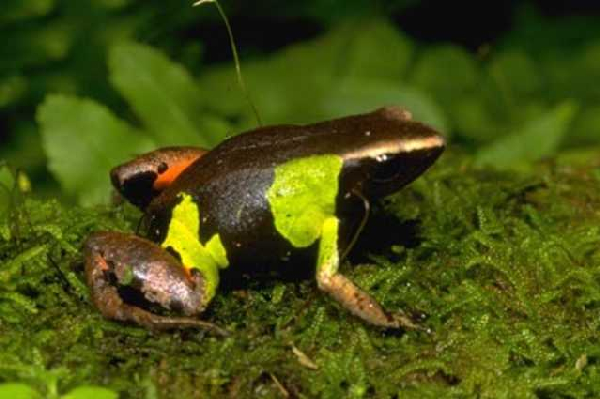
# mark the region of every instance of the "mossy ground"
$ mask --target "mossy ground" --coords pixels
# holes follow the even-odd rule
[[[388,309],[403,308],[425,316],[423,321],[434,333],[381,331],[355,319],[318,291],[313,281],[248,281],[247,287],[218,293],[205,318],[233,331],[231,338],[216,338],[191,330],[154,334],[141,328],[105,321],[91,305],[82,279],[80,245],[90,231],[105,229],[135,229],[135,219],[125,217],[121,208],[84,209],[64,206],[54,201],[27,200],[14,210],[10,222],[0,230],[0,382],[23,382],[52,397],[84,384],[104,385],[124,397],[283,397],[444,397],[600,397],[600,154],[584,157],[562,157],[523,172],[505,172],[472,168],[469,156],[448,153],[433,169],[408,188],[386,200],[341,270],[378,298]]]

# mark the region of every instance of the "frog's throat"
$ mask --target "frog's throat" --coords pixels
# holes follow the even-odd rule
[[[339,188],[339,177],[343,163],[342,156],[331,154],[317,155],[292,160],[276,167],[274,182],[267,192],[267,196],[277,231],[296,248],[310,246],[321,236],[323,225],[326,219],[335,214],[335,206]]]
[[[204,305],[208,304],[215,295],[219,281],[219,269],[227,268],[229,264],[226,251],[218,234],[213,235],[205,246],[200,243],[200,208],[187,193],[180,194],[181,202],[174,207],[165,240],[160,245],[165,248],[170,247],[178,253],[186,270],[195,269],[201,273],[204,279],[205,290],[203,300]]]

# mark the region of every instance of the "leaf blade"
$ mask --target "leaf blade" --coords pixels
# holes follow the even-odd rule
[[[150,151],[155,146],[152,140],[145,136],[139,131],[116,117],[106,108],[91,100],[64,95],[50,95],[37,110],[37,121],[40,126],[43,142],[48,158],[48,167],[69,195],[75,196],[80,204],[88,205],[108,200],[109,187],[108,170],[136,154]]]
[[[158,50],[137,43],[129,42],[113,46],[109,52],[110,82],[127,100],[137,116],[160,146],[169,145],[197,145],[207,148],[213,147],[225,136],[229,129],[229,125],[223,121],[202,111],[203,107],[199,87],[183,66],[172,61]]]
[[[577,108],[573,102],[566,101],[526,124],[521,130],[495,141],[478,152],[474,162],[478,166],[491,166],[501,169],[510,169],[537,161],[546,156],[555,154],[563,137],[566,133]]]

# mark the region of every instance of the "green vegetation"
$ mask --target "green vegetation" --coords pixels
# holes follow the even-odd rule
[[[109,206],[108,169],[133,155],[162,145],[191,144],[212,147],[227,135],[255,126],[254,114],[236,85],[234,66],[204,63],[203,44],[176,36],[177,29],[219,20],[212,7],[165,9],[164,2],[138,2],[131,0],[95,0],[83,8],[77,0],[9,0],[3,7],[0,30],[9,45],[3,47],[0,74],[0,111],[10,134],[0,152],[0,212],[0,397],[82,398],[87,397],[280,397],[285,394],[302,397],[569,397],[600,397],[600,90],[600,25],[596,18],[545,19],[526,6],[518,12],[511,30],[475,54],[452,44],[424,44],[401,32],[385,18],[367,16],[361,1],[345,2],[348,15],[333,15],[340,2],[312,0],[280,12],[314,19],[327,28],[320,34],[266,55],[242,49],[244,79],[265,124],[314,121],[373,109],[385,104],[400,104],[450,137],[450,149],[426,175],[379,206],[356,247],[340,269],[389,308],[412,309],[433,332],[384,332],[358,321],[318,291],[313,281],[251,280],[241,289],[219,291],[204,318],[232,331],[231,338],[217,338],[193,330],[154,334],[144,329],[105,321],[92,306],[82,276],[81,243],[90,232],[100,230],[136,230],[139,214],[129,206]],[[388,6],[397,11],[414,0]],[[231,4],[233,17],[245,7]],[[390,235],[376,224],[383,218]],[[237,37],[245,34],[233,24]]]
[[[597,335],[600,321],[600,188],[600,162],[579,156],[538,165],[532,173],[498,172],[474,168],[469,157],[450,153],[428,175],[386,202],[386,219],[397,215],[404,222],[415,222],[419,226],[408,239],[405,229],[390,237],[375,228],[367,228],[363,242],[341,269],[390,308],[408,308],[428,316],[424,321],[434,334],[383,332],[358,321],[317,290],[313,282],[248,281],[247,290],[219,292],[205,318],[233,331],[232,338],[215,338],[193,331],[154,334],[142,329],[105,321],[90,303],[81,278],[81,255],[76,248],[89,232],[100,229],[132,229],[122,208],[65,208],[55,201],[27,200],[12,211],[11,226],[2,226],[0,312],[0,379],[22,382],[42,393],[66,392],[82,384],[103,385],[128,397],[191,397],[202,394],[220,397],[277,397],[281,391],[308,396],[339,397],[439,396],[524,397],[579,397],[600,395]],[[378,251],[369,241],[388,240],[396,245]],[[368,263],[356,260],[371,252]]]

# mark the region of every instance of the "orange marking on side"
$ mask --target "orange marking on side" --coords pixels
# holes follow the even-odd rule
[[[108,271],[109,270],[109,266],[105,259],[101,256],[97,254],[95,254],[93,263],[98,265],[99,268],[104,271]]]
[[[197,156],[189,158],[185,159],[182,159],[175,163],[170,164],[168,169],[164,173],[160,174],[154,182],[153,187],[155,190],[160,191],[167,187],[186,169],[195,161],[201,156]]]
[[[183,265],[184,271],[188,280],[192,280],[191,269],[192,268],[185,266],[187,265]]]
[[[194,277],[192,275],[192,267],[189,267],[183,264],[182,264],[184,272],[185,275],[188,281],[194,281]]]

